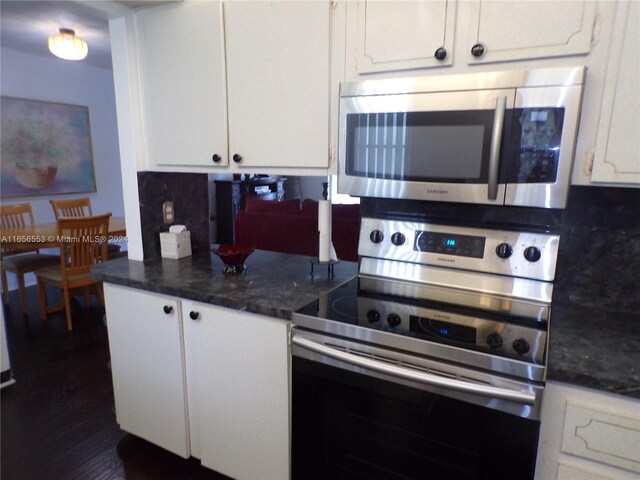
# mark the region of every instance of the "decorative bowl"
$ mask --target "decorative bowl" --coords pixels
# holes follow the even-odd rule
[[[240,273],[244,272],[246,268],[244,263],[251,253],[255,250],[255,246],[239,245],[224,245],[224,244],[215,249],[210,250],[221,259],[225,266],[224,273]]]

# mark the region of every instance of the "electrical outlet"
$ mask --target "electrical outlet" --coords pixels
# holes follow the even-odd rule
[[[175,214],[174,210],[173,203],[172,201],[165,201],[162,206],[163,210],[163,220],[164,224],[171,224],[174,222]]]

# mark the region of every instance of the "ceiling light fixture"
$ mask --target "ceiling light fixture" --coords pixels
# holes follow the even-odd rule
[[[84,40],[76,36],[74,30],[66,28],[60,28],[59,33],[49,37],[48,42],[49,49],[51,53],[60,58],[68,60],[82,60],[87,56],[88,50],[88,45]]]

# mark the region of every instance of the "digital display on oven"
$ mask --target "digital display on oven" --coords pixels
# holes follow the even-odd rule
[[[414,333],[425,335],[434,336],[459,342],[475,345],[477,336],[476,328],[472,327],[430,318],[410,315],[410,331]]]
[[[422,231],[416,231],[414,246],[415,251],[443,254],[477,258],[483,258],[486,238],[482,237]]]

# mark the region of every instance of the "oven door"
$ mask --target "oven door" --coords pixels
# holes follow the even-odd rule
[[[514,107],[515,89],[490,90],[343,97],[340,101],[339,164],[340,172],[338,192],[359,196],[462,202],[467,203],[504,204],[506,171],[500,172],[500,159],[504,128],[511,122],[504,117]]]
[[[292,339],[293,368],[292,395],[292,478],[297,479],[449,479],[533,479],[539,429],[539,414],[542,386],[515,381],[427,359],[381,349],[377,347],[294,329]]]

